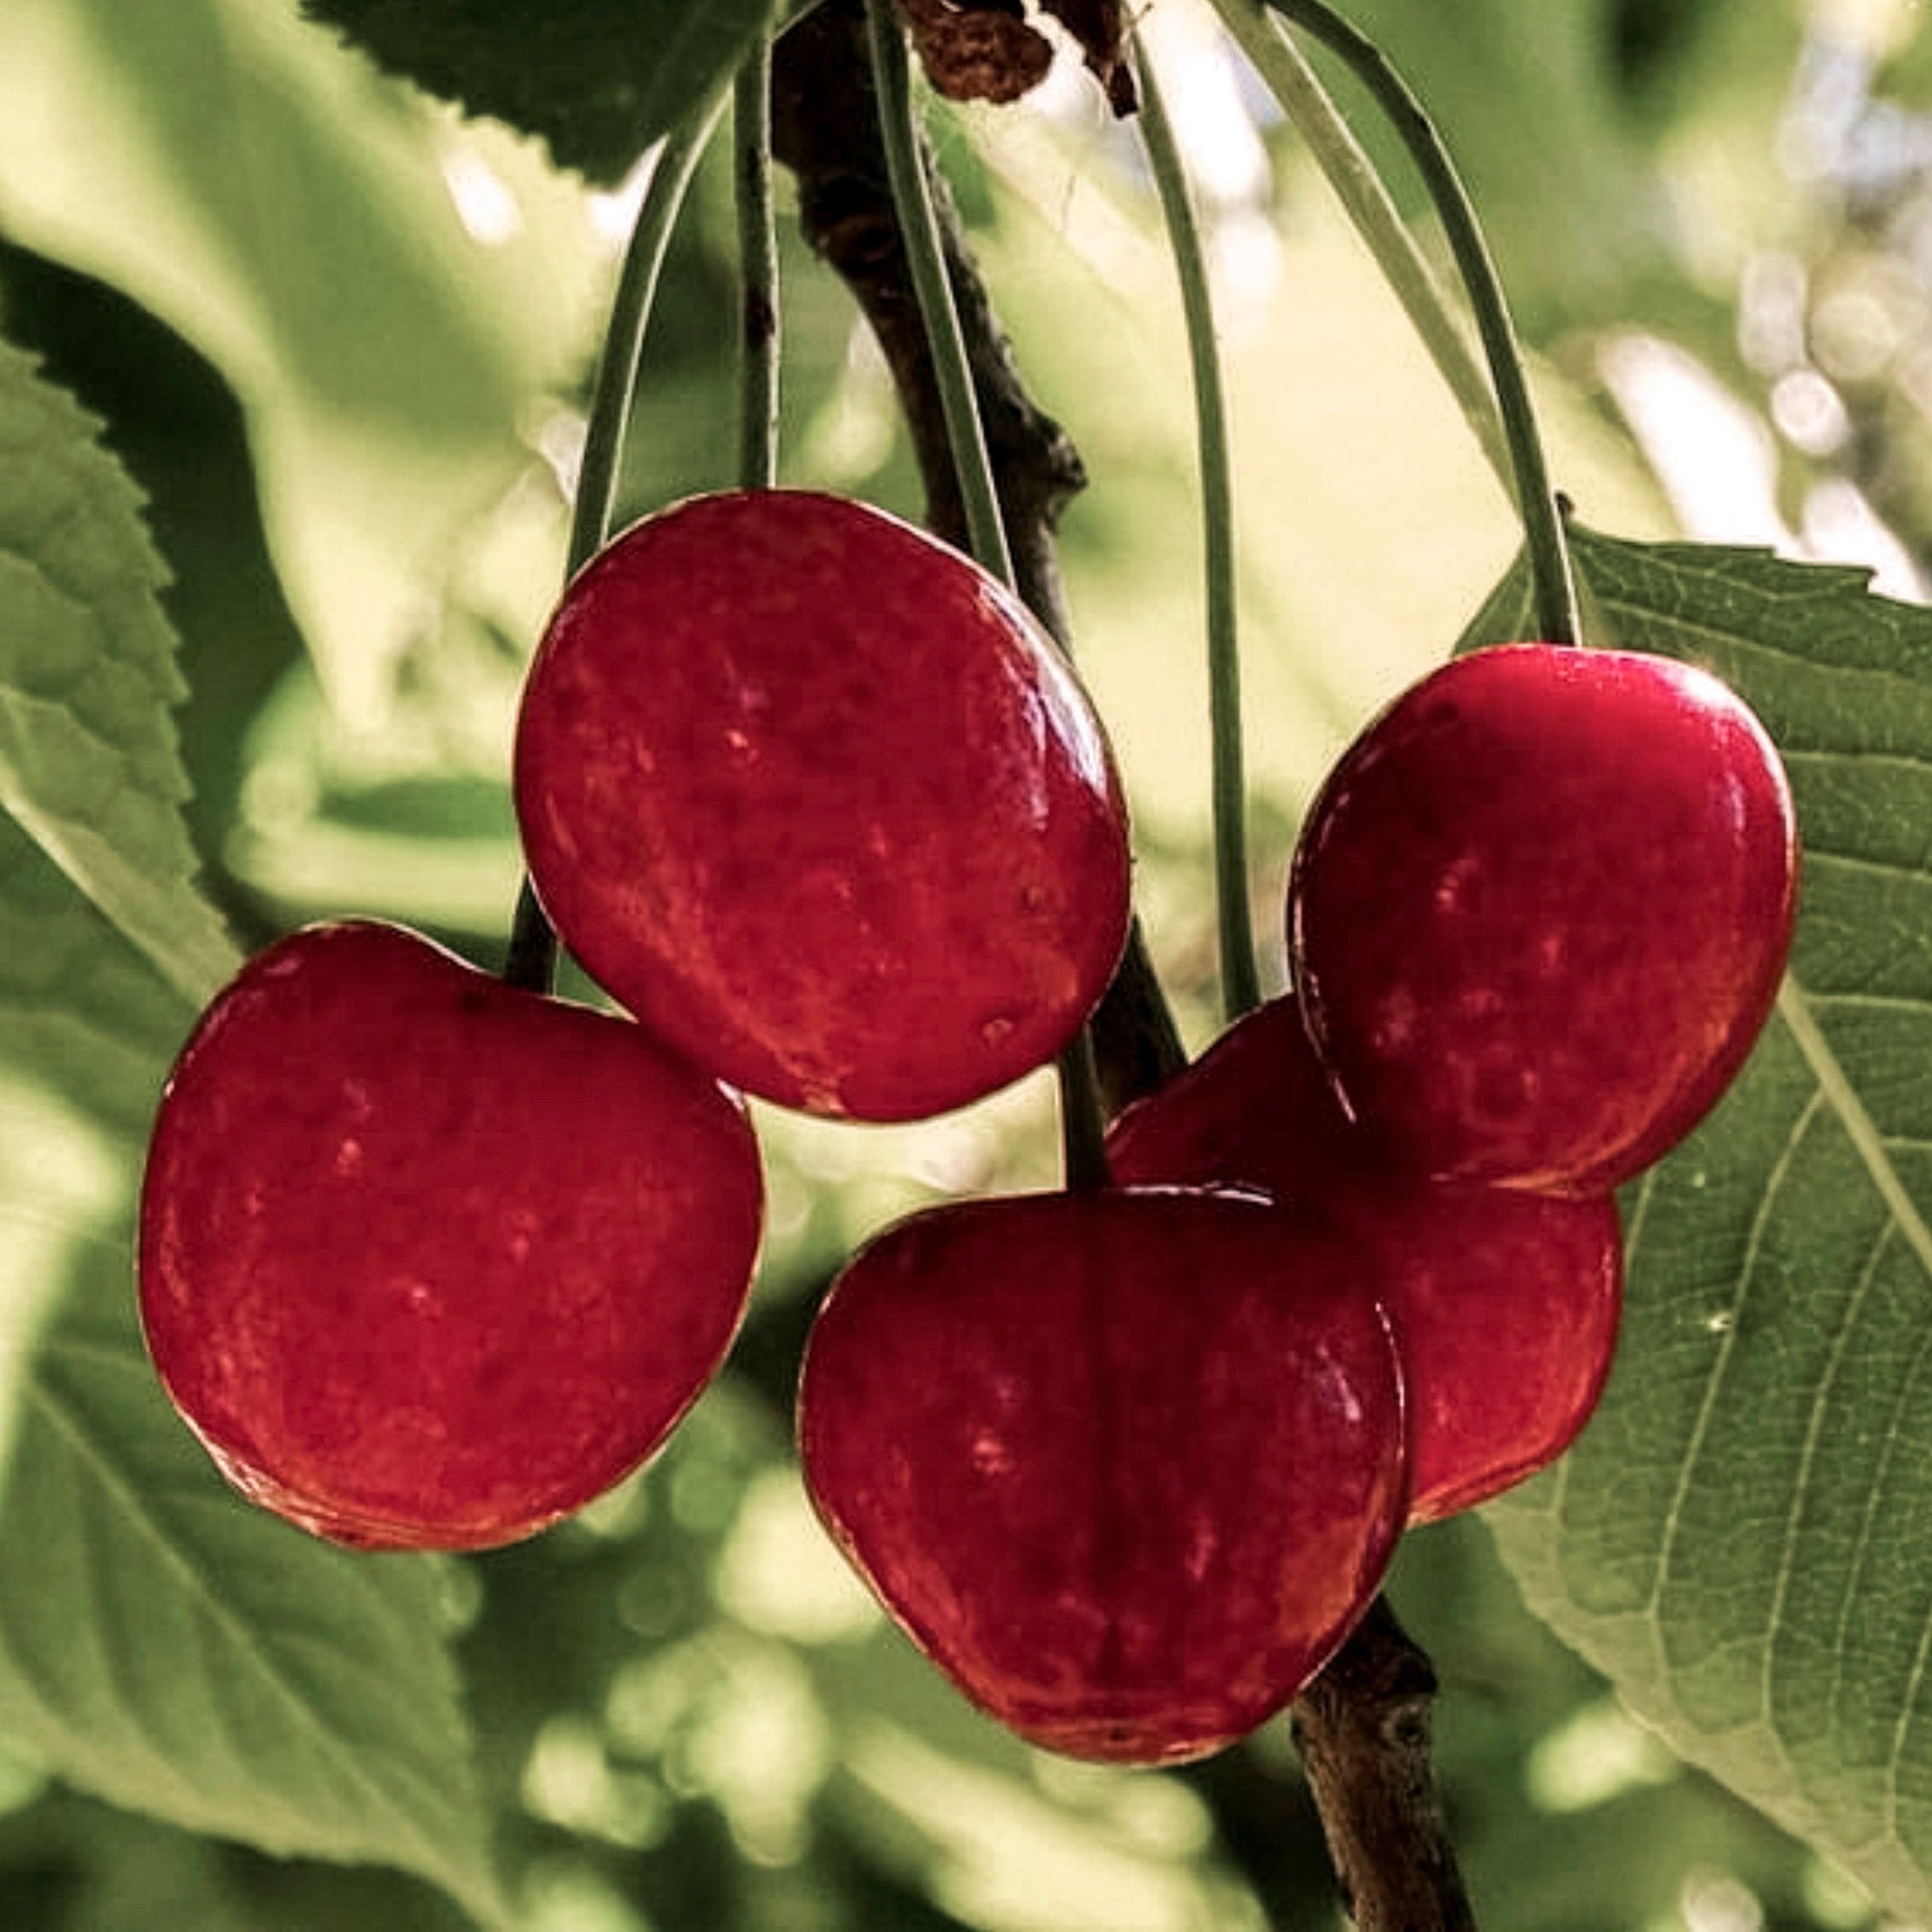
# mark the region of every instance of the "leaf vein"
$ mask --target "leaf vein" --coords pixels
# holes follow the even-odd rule
[[[1663,1522],[1657,1565],[1647,1614],[1661,1642],[1661,1605],[1675,1557],[1686,1505],[1705,1449],[1718,1399],[1735,1352],[1742,1311],[1749,1298],[1758,1255],[1778,1197],[1803,1139],[1826,1103],[1822,1087],[1800,1108],[1773,1168],[1755,1212],[1737,1272],[1735,1292],[1679,1471],[1677,1483]]]
[[[1773,1682],[1783,1610],[1795,1566],[1802,1527],[1831,1395],[1882,1257],[1898,1228],[1888,1219],[1880,1224],[1832,1340],[1832,1344],[1812,1398],[1767,1613],[1759,1706],[1768,1724],[1772,1719],[1774,1699]]]
[[[230,1610],[199,1565],[153,1524],[133,1485],[89,1430],[40,1376],[30,1377],[24,1392],[121,1509],[164,1566],[182,1581],[185,1593],[200,1607],[207,1623],[220,1630],[261,1674],[261,1679],[321,1744],[323,1756],[341,1767],[346,1782],[369,1793],[382,1806],[392,1829],[398,1828],[432,1871],[447,1869],[441,1850],[424,1832],[413,1805],[396,1805],[396,1792],[370,1770],[366,1757],[341,1725],[329,1720],[291,1681],[256,1632]],[[123,1699],[122,1709],[140,1711],[139,1700]],[[167,1739],[155,1740],[164,1760],[170,1753]],[[411,1773],[408,1784],[421,1782]]]
[[[1895,1392],[1867,1486],[1859,1532],[1848,1566],[1832,1642],[1833,1674],[1827,1708],[1838,1710],[1843,1692],[1850,1626],[1864,1567],[1873,1544],[1873,1534],[1893,1454],[1903,1438],[1902,1417],[1918,1378],[1932,1352],[1932,1325],[1922,1329],[1909,1362]]]
[[[1885,1142],[1810,1011],[1805,993],[1788,974],[1780,988],[1776,1008],[1819,1083],[1820,1091],[1846,1130],[1868,1174],[1928,1279],[1932,1281],[1932,1234],[1886,1153]]]

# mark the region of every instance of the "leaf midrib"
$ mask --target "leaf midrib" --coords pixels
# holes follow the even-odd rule
[[[1819,1085],[1826,1104],[1845,1130],[1864,1168],[1927,1278],[1932,1283],[1932,1231],[1896,1172],[1879,1131],[1839,1062],[1795,978],[1787,973],[1778,993],[1777,1010]]]

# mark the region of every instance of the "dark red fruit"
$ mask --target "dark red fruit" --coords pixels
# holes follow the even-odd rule
[[[1621,1252],[1615,1204],[1607,1197],[1562,1200],[1498,1188],[1425,1182],[1390,1166],[1382,1149],[1342,1114],[1313,1057],[1294,1001],[1284,997],[1241,1019],[1192,1067],[1121,1116],[1107,1142],[1115,1178],[1123,1183],[1251,1186],[1271,1196],[1298,1225],[1283,1240],[1298,1242],[1309,1219],[1329,1226],[1368,1258],[1357,1292],[1381,1299],[1394,1322],[1405,1371],[1410,1435],[1410,1522],[1433,1520],[1484,1501],[1550,1462],[1573,1441],[1594,1409],[1612,1359],[1620,1310]]]
[[[1344,1104],[1431,1175],[1586,1194],[1612,1188],[1658,1159],[1695,1126],[1737,1072],[1770,1010],[1789,946],[1798,857],[1791,797],[1774,748],[1746,706],[1709,674],[1659,657],[1521,643],[1465,655],[1415,685],[1362,734],[1331,774],[1305,827],[1288,895],[1292,971],[1314,1047]]]
[[[982,1708],[1034,1742],[1080,1757],[1152,1763],[1201,1756],[1244,1734],[1300,1692],[1372,1600],[1405,1508],[1401,1378],[1386,1324],[1345,1249],[1313,1231],[1285,1242],[1278,1214],[1254,1198],[1177,1190],[1055,1195],[950,1204],[898,1223],[858,1255],[838,1281],[809,1338],[799,1400],[799,1449],[812,1495],[831,1532],[914,1641]]]
[[[256,957],[210,1006],[178,1061],[153,1131],[140,1215],[140,1303],[150,1350],[168,1393],[230,1480],[251,1499],[329,1539],[365,1547],[480,1548],[526,1536],[607,1489],[655,1449],[719,1365],[742,1314],[759,1238],[761,1185],[756,1144],[739,1105],[629,1023],[509,989],[403,929],[354,922],[301,931]]]
[[[519,721],[514,784],[528,862],[540,898],[569,947],[606,990],[698,1064],[751,1093],[813,1112],[879,1121],[922,1117],[980,1098],[1048,1059],[1072,1037],[1105,989],[1125,940],[1129,853],[1122,802],[1099,723],[1053,647],[1014,599],[971,561],[886,513],[848,499],[768,490],[703,496],[643,521],[617,539],[573,582],[534,660]]]

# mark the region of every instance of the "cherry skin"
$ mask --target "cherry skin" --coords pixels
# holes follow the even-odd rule
[[[1589,1195],[1614,1187],[1657,1160],[1696,1126],[1740,1068],[1775,1000],[1796,908],[1797,845],[1791,796],[1775,750],[1749,709],[1708,673],[1655,656],[1519,643],[1459,657],[1412,687],[1359,737],[1330,775],[1303,830],[1288,895],[1292,972],[1314,1046],[1344,1104],[1431,1175]]]
[[[139,1299],[149,1349],[167,1392],[232,1483],[251,1499],[325,1538],[366,1548],[482,1548],[522,1538],[600,1494],[652,1453],[717,1369],[740,1322],[759,1239],[762,1184],[755,1140],[739,1104],[628,1022],[508,988],[399,927],[351,922],[296,932],[251,961],[206,1012],[171,1075],[151,1142],[139,1218]]]
[[[835,1284],[809,1338],[799,1396],[799,1449],[808,1486],[829,1531],[917,1645],[980,1707],[1033,1742],[1073,1756],[1124,1762],[1173,1762],[1205,1754],[1244,1734],[1297,1695],[1339,1645],[1374,1595],[1403,1520],[1405,1451],[1399,1367],[1382,1313],[1355,1289],[1353,1258],[1320,1234],[1286,1243],[1268,1205],[1239,1195],[1147,1189],[949,1203],[897,1224],[864,1249]]]
[[[886,512],[836,496],[771,489],[705,495],[646,519],[618,538],[574,580],[539,648],[526,685],[515,747],[515,795],[530,872],[542,903],[571,950],[606,991],[698,1064],[740,1088],[795,1109],[872,1121],[919,1118],[976,1100],[1049,1059],[1072,1037],[1105,989],[1125,942],[1129,849],[1121,795],[1099,724],[1057,652],[1019,604],[973,562]]]
[[[1592,1414],[1611,1364],[1620,1312],[1622,1260],[1616,1208],[1609,1196],[1567,1200],[1499,1188],[1427,1182],[1392,1166],[1373,1138],[1343,1115],[1312,1055],[1296,1002],[1285,996],[1244,1017],[1170,1084],[1127,1110],[1110,1131],[1107,1154],[1118,1182],[1255,1188],[1272,1197],[1296,1225],[1282,1238],[1296,1241],[1308,1220],[1331,1227],[1373,1260],[1360,1292],[1376,1294],[1393,1319],[1405,1373],[1410,1437],[1410,1523],[1435,1520],[1485,1501],[1556,1459]]]

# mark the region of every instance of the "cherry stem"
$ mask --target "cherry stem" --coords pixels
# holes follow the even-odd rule
[[[889,0],[867,0],[868,33],[888,174],[903,239],[908,270],[926,336],[948,443],[959,487],[970,552],[985,570],[1018,596],[1017,580],[966,344],[945,262],[944,249],[912,102],[910,65],[903,30]],[[1064,1177],[1068,1189],[1105,1186],[1111,1181],[1104,1150],[1104,1118],[1091,1035],[1085,1028],[1057,1058]]]
[[[627,247],[614,300],[590,409],[571,531],[566,577],[573,577],[611,536],[616,509],[623,441],[628,426],[646,334],[670,240],[692,177],[724,109],[726,95],[721,91],[671,131],[658,155]]]
[[[532,882],[526,873],[521,881],[500,977],[505,984],[531,993],[546,994],[553,990],[559,946],[557,936],[537,898]]]
[[[725,95],[721,90],[672,130],[657,155],[621,269],[596,378],[577,483],[565,574],[567,585],[607,540],[614,522],[623,441],[629,420],[643,345],[670,238],[695,169],[723,112]],[[554,984],[559,942],[526,875],[521,883],[501,976],[506,985],[547,994]]]
[[[1319,0],[1265,0],[1277,13],[1310,33],[1342,59],[1376,101],[1408,149],[1434,205],[1469,299],[1502,420],[1532,571],[1538,637],[1552,643],[1578,643],[1581,627],[1574,572],[1559,504],[1553,489],[1521,355],[1498,275],[1471,203],[1438,131],[1416,97],[1376,44]]]
[[[898,210],[910,276],[930,349],[933,371],[961,496],[970,552],[985,569],[1011,590],[1016,578],[966,346],[947,271],[912,101],[910,67],[903,31],[890,0],[867,0],[869,43],[875,73],[882,132],[891,188]]]
[[[1280,23],[1251,0],[1219,0],[1222,23],[1255,68],[1308,148],[1431,356],[1494,475],[1509,492],[1513,484],[1509,453],[1502,436],[1499,414],[1479,359],[1467,340],[1465,320],[1411,231],[1379,172],[1305,55]]]
[[[735,173],[741,288],[741,399],[739,480],[747,489],[771,488],[776,481],[778,449],[780,338],[777,253],[771,188],[771,43],[762,38],[737,78],[734,96]]]
[[[1209,693],[1214,855],[1223,1013],[1230,1023],[1261,1004],[1250,897],[1245,818],[1245,787],[1230,439],[1207,261],[1188,181],[1158,79],[1143,44],[1136,43],[1136,66],[1142,101],[1141,127],[1169,235],[1183,307],[1196,412],[1202,523]]]

